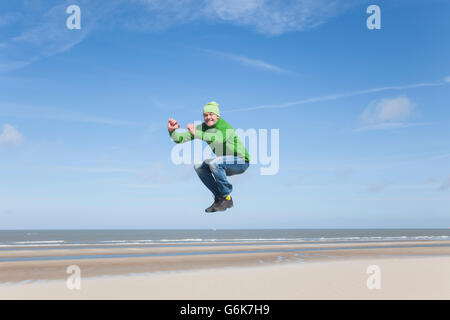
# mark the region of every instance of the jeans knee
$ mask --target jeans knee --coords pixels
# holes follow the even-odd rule
[[[219,167],[219,163],[215,161],[211,161],[207,163],[211,171],[216,171]]]
[[[194,170],[198,172],[199,170],[200,172],[203,163],[195,163],[194,166]]]

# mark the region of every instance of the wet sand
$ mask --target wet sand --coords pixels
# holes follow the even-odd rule
[[[281,243],[277,242],[252,244],[248,243],[217,245],[176,245],[128,247],[64,248],[26,248],[0,251],[0,299],[417,299],[450,299],[450,241],[405,241],[400,242],[348,243]],[[79,266],[81,273],[81,290],[69,290],[65,282],[71,275],[66,272],[70,265]],[[366,283],[369,276],[366,269],[371,265],[377,265],[381,271],[381,289],[369,290]]]

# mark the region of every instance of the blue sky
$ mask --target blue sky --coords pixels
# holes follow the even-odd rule
[[[450,43],[448,39],[450,3],[444,0],[412,1],[311,1],[307,0],[273,1],[263,0],[235,1],[211,0],[56,1],[32,0],[0,3],[0,229],[103,228],[341,228],[450,227]],[[231,177],[235,207],[225,213],[206,216],[203,210],[213,202],[209,191],[202,185],[191,165],[173,165],[170,155],[174,145],[167,133],[167,119],[174,116],[184,129],[188,123],[202,120],[202,106],[212,100],[219,102],[222,117],[236,129],[279,129],[280,165],[277,175],[260,175],[261,164],[252,165],[244,175]],[[366,9],[371,3],[381,7],[381,30],[368,30]],[[68,30],[66,7],[77,4],[81,10],[81,30]]]

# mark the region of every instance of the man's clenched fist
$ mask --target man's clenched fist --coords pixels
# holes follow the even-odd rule
[[[192,135],[195,135],[195,128],[194,124],[189,124],[188,123],[187,128]]]
[[[171,133],[177,129],[180,128],[180,124],[178,124],[176,120],[172,118],[169,118],[168,123],[168,129]]]

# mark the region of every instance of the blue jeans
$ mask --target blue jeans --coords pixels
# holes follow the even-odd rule
[[[210,191],[218,198],[223,198],[230,194],[232,190],[232,186],[226,177],[242,173],[246,171],[249,166],[249,163],[238,157],[232,156],[222,156],[216,158],[204,160],[201,164],[194,164],[194,168],[201,180]]]

